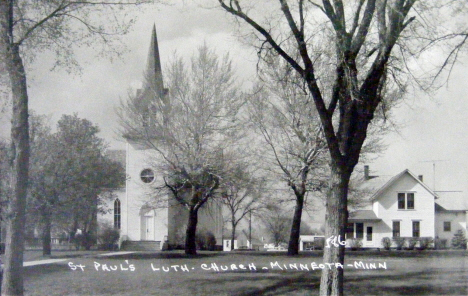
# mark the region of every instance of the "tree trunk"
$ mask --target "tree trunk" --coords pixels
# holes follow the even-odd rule
[[[196,229],[198,221],[198,210],[196,210],[192,205],[189,210],[189,220],[187,226],[186,233],[185,250],[185,254],[191,255],[195,255],[197,254],[196,249]]]
[[[236,223],[234,222],[232,222],[231,228],[232,226],[231,237],[231,250],[234,250],[234,245],[236,230]],[[233,219],[235,219],[234,214],[232,217],[232,221],[236,221]]]
[[[290,256],[298,255],[299,249],[299,245],[300,229],[303,209],[304,197],[304,195],[300,196],[296,196],[296,203],[291,229],[289,242],[288,247],[288,251],[287,255]]]
[[[0,57],[5,64],[11,86],[12,102],[10,171],[10,184],[11,194],[8,201],[8,209],[6,215],[6,248],[4,258],[4,268],[1,295],[23,295],[23,263],[24,241],[25,211],[28,180],[29,156],[28,98],[26,76],[18,45],[13,43],[13,1],[0,0],[0,47],[1,53]]]
[[[347,198],[350,175],[347,170],[342,169],[332,165],[331,171],[330,187],[330,191],[327,197],[326,208],[325,235],[325,239],[334,237],[344,240],[345,228],[347,221]],[[322,270],[320,289],[320,296],[336,295],[343,296],[343,268],[338,267],[334,264],[331,268],[326,268]],[[345,250],[343,245],[335,246],[331,244],[330,247],[325,246],[323,260],[324,263],[339,263],[344,267],[344,252]]]
[[[42,236],[42,241],[43,255],[46,256],[50,256],[51,254],[51,218],[49,213],[45,213],[43,216],[43,222],[44,226]]]

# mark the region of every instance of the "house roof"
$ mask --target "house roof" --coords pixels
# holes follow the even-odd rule
[[[304,242],[314,242],[316,238],[324,238],[324,235],[300,235],[300,240]]]
[[[431,194],[437,199],[438,195],[434,192],[423,182],[415,175],[410,171],[406,168],[405,170],[393,177],[388,181],[378,190],[372,195],[371,199],[373,200],[376,198],[383,192],[397,181],[406,174],[410,176],[411,177],[422,186]],[[369,180],[370,181],[373,179]]]
[[[371,202],[375,192],[376,192],[386,184],[393,176],[387,175],[381,175],[377,176],[374,176],[368,179],[361,178],[355,181],[358,184],[354,186],[350,186],[350,190],[348,194],[350,197],[355,196],[359,196],[363,203],[367,203],[370,207],[372,202]],[[361,204],[356,208],[363,208]],[[349,206],[353,209],[353,204]]]
[[[436,210],[441,211],[468,211],[467,203],[467,199],[466,194],[460,191],[438,191],[437,194],[439,198],[436,201]]]
[[[350,222],[369,221],[381,221],[381,219],[377,217],[374,211],[372,210],[359,210],[357,211],[351,212],[349,215],[348,221]]]

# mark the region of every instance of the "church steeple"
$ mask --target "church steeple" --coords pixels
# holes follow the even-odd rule
[[[158,96],[163,100],[167,92],[167,91],[164,87],[162,74],[162,70],[159,50],[156,30],[156,26],[154,24],[152,33],[150,46],[147,61],[146,76],[146,80],[144,86],[144,92],[152,92]]]

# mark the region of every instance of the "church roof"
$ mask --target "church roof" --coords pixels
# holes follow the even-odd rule
[[[132,108],[135,108],[141,117],[141,122],[142,126],[148,125],[151,119],[149,114],[161,109],[163,113],[167,112],[170,109],[168,95],[168,89],[164,87],[161,63],[158,41],[156,30],[156,26],[154,24],[151,36],[149,49],[146,63],[146,69],[144,75],[144,81],[142,89],[138,89],[135,97],[132,98]],[[147,149],[147,145],[140,143],[142,138],[147,140],[148,135],[142,135],[138,129],[132,131],[132,129],[127,129],[123,137],[134,146],[138,149]]]
[[[164,97],[165,91],[163,81],[162,70],[158,42],[156,28],[155,24],[153,27],[150,45],[147,60],[146,74],[144,86],[144,91],[150,89],[156,92],[159,97]]]
[[[147,111],[150,105],[155,103],[154,99],[157,98],[161,99],[165,104],[168,90],[164,87],[162,71],[158,41],[155,24],[153,27],[147,59],[147,63],[144,75],[144,79],[143,88],[138,90],[136,96],[137,108],[143,111]]]

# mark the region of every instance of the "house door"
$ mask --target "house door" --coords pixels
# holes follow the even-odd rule
[[[150,209],[145,215],[141,216],[142,220],[142,240],[151,240],[151,241],[155,240],[155,232],[154,221],[155,223],[154,216],[154,211]]]
[[[367,226],[366,229],[366,236],[364,244],[364,246],[373,246],[373,227],[371,226]]]
[[[146,240],[153,240],[155,239],[154,234],[154,216],[145,216],[146,232]]]

